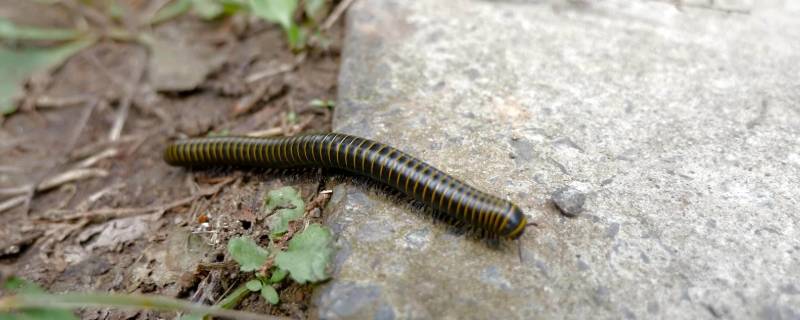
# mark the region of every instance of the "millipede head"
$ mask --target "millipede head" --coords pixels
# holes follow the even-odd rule
[[[513,204],[509,216],[509,220],[505,227],[500,233],[505,237],[514,240],[519,238],[524,232],[527,222],[526,217],[520,208]]]

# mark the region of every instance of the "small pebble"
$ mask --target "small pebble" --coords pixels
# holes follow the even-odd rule
[[[567,216],[574,217],[584,211],[585,194],[579,190],[572,187],[567,186],[554,191],[551,198],[562,213]]]

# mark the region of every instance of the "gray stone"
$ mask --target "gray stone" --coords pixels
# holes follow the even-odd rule
[[[584,206],[586,195],[578,189],[567,186],[559,189],[552,193],[552,198],[555,204],[561,212],[563,214],[571,217],[575,217],[584,211]]]
[[[321,319],[337,319],[358,316],[377,314],[381,312],[379,308],[376,308],[376,302],[380,300],[381,289],[373,285],[361,285],[354,283],[339,282],[327,288],[322,294],[319,303],[325,306],[325,309],[321,311],[319,315]]]
[[[333,278],[316,291],[317,313],[321,318],[474,319],[586,318],[627,319],[791,318],[800,313],[800,294],[796,294],[800,263],[800,49],[800,7],[794,2],[713,2],[729,11],[699,8],[712,2],[692,0],[679,9],[666,1],[416,1],[368,0],[355,2],[349,13],[333,130],[388,142],[477,187],[516,202],[538,226],[529,228],[519,242],[504,242],[497,246],[454,233],[452,227],[436,222],[405,199],[359,183],[340,183],[323,215],[336,231],[337,243],[345,253],[337,255]],[[551,194],[566,184],[586,193],[584,219],[566,219],[552,205]]]

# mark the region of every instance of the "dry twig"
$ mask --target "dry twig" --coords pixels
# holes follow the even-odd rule
[[[140,59],[136,59],[140,62],[136,65],[134,65],[134,74],[127,85],[124,86],[124,95],[120,103],[118,113],[116,118],[109,133],[109,140],[114,141],[118,140],[120,138],[122,130],[126,121],[133,98],[134,95],[137,91],[145,70],[147,67],[147,61],[148,55],[146,50],[140,49]]]
[[[304,118],[304,120],[297,124],[292,126],[280,126],[267,129],[263,130],[255,131],[247,133],[246,136],[253,137],[268,137],[277,136],[285,134],[290,136],[302,131],[304,129],[313,121],[313,115],[308,117]]]
[[[289,64],[283,64],[276,68],[272,68],[256,72],[246,77],[245,81],[248,83],[256,82],[262,79],[274,76],[292,71],[305,61],[307,54],[304,52],[298,55],[293,63]]]
[[[220,183],[209,187],[202,188],[197,192],[191,195],[165,204],[134,208],[105,208],[86,211],[70,211],[66,212],[62,211],[56,213],[65,214],[63,217],[53,218],[45,217],[40,219],[41,221],[57,223],[82,219],[88,219],[93,222],[100,222],[109,220],[145,214],[153,214],[153,220],[158,219],[162,214],[171,209],[189,204],[202,197],[211,196],[219,192],[225,186],[237,179],[237,177],[230,177]]]
[[[321,28],[322,31],[326,31],[331,28],[346,10],[347,8],[355,2],[355,0],[345,0],[340,2],[332,12],[326,19],[322,25]]]

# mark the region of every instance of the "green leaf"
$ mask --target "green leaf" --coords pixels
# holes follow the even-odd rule
[[[275,264],[282,269],[288,270],[292,278],[297,282],[301,284],[308,282],[316,282],[327,279],[328,275],[326,269],[330,261],[332,250],[331,246],[332,238],[330,231],[325,227],[318,224],[311,224],[301,233],[294,236],[289,242],[287,251],[278,253],[275,258]]]
[[[186,12],[191,8],[192,4],[192,0],[176,0],[157,11],[148,21],[149,24],[157,24],[171,19],[181,15]]]
[[[299,50],[305,47],[306,35],[306,30],[298,25],[293,25],[286,29],[287,36],[287,40],[291,49]]]
[[[55,67],[62,63],[68,58],[82,49],[94,43],[94,39],[85,39],[53,48],[34,48],[16,51],[0,47],[0,78],[0,114],[9,114],[16,111],[16,107],[15,100],[22,95],[22,83],[27,80],[30,76],[38,72],[42,72]]]
[[[275,210],[275,212],[270,218],[269,226],[273,236],[280,235],[288,231],[288,222],[302,216],[305,211],[305,204],[301,198],[300,193],[294,188],[288,186],[279,189],[270,191],[265,198],[265,211],[270,212]]]
[[[225,8],[222,4],[214,0],[193,0],[193,10],[196,14],[202,18],[207,20],[211,20],[215,19],[219,17],[225,13]]]
[[[319,21],[325,14],[327,10],[326,5],[326,0],[304,0],[304,10],[307,16],[316,21]]]
[[[48,319],[61,320],[70,320],[79,319],[70,311],[65,309],[47,308],[31,308],[27,309],[23,309],[13,314],[8,314],[0,313],[0,320],[11,319],[39,319],[44,320]],[[19,277],[11,276],[7,280],[2,287],[8,291],[23,295],[30,294],[41,294],[46,292],[36,284]]]
[[[191,314],[187,315],[183,315],[178,319],[183,320],[204,320],[205,316],[206,315],[200,314]]]
[[[288,275],[288,271],[280,268],[276,268],[276,269],[272,274],[269,280],[270,283],[276,283],[280,282]]]
[[[44,293],[45,291],[35,283],[31,282],[19,277],[15,276],[10,276],[3,285],[2,288],[17,293],[29,294],[36,293]]]
[[[320,108],[327,108],[331,109],[336,106],[335,105],[335,101],[331,100],[314,99],[310,102],[310,106]]]
[[[128,11],[126,7],[120,4],[118,0],[113,0],[115,1],[109,1],[108,5],[107,6],[107,10],[106,10],[109,16],[117,20],[121,20],[128,14],[127,11]]]
[[[246,286],[245,284],[239,286],[232,292],[219,301],[216,305],[224,309],[234,309],[244,298],[248,296],[251,292]]]
[[[240,270],[245,272],[256,271],[265,263],[270,253],[265,249],[261,247],[251,239],[246,237],[237,237],[230,240],[228,244],[228,250],[233,259],[240,264]]]
[[[262,286],[262,284],[261,280],[257,279],[254,279],[249,281],[245,284],[249,291],[257,291],[261,290]]]
[[[55,41],[72,40],[81,36],[82,32],[76,30],[64,28],[44,28],[23,26],[19,26],[6,19],[0,18],[0,39],[19,40],[46,40]]]
[[[24,309],[14,313],[15,314],[6,314],[0,313],[0,320],[23,320],[21,319],[30,320],[75,320],[79,319],[70,311],[65,309],[37,308],[32,308],[30,309]]]
[[[240,11],[244,11],[249,10],[250,7],[247,0],[217,0],[217,2],[221,4],[225,14],[233,14]]]
[[[278,303],[279,301],[279,297],[277,291],[270,285],[266,285],[261,287],[261,296],[265,298],[265,300],[274,305]]]
[[[250,5],[253,12],[257,16],[271,22],[280,24],[283,28],[287,30],[294,25],[293,16],[298,4],[298,0],[250,0]]]

